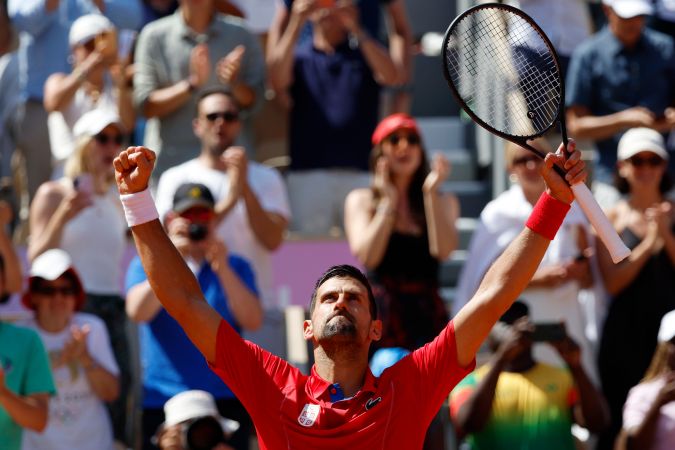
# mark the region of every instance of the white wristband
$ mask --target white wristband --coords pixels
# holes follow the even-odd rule
[[[127,224],[131,227],[152,221],[159,218],[157,210],[149,188],[147,188],[143,191],[130,194],[123,194],[119,196],[125,213]]]

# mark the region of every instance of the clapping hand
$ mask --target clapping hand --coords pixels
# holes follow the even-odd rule
[[[392,208],[396,208],[397,198],[397,193],[396,188],[391,180],[389,166],[389,160],[383,156],[377,160],[373,182],[373,188],[380,195],[382,200],[386,201],[390,204]]]
[[[438,189],[449,176],[451,170],[451,166],[447,158],[441,154],[435,154],[430,164],[431,170],[425,179],[423,186],[423,192],[437,192]]]
[[[74,363],[76,362],[84,365],[91,360],[87,347],[87,338],[91,330],[89,325],[84,325],[80,327],[73,325],[70,330],[71,338],[66,343],[61,351],[57,366],[65,365],[69,363]]]
[[[658,404],[662,406],[675,401],[675,371],[672,370],[665,375],[665,384],[660,390],[658,394],[657,399]]]
[[[236,85],[238,80],[241,69],[244,54],[246,50],[243,45],[239,45],[230,52],[218,62],[216,70],[220,81],[228,86],[232,86]]]
[[[204,44],[199,44],[192,49],[190,56],[190,76],[189,80],[192,85],[197,88],[204,86],[210,78],[211,70],[211,64],[207,45],[203,43]]]

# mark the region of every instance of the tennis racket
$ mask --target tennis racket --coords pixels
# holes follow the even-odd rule
[[[443,44],[443,67],[445,77],[453,94],[464,111],[478,124],[492,133],[531,151],[543,159],[545,154],[528,143],[532,139],[542,136],[558,122],[565,148],[567,144],[564,104],[564,84],[557,53],[547,37],[533,19],[518,9],[508,5],[493,3],[487,3],[470,8],[457,17],[451,24],[445,34]],[[609,251],[613,261],[617,263],[629,255],[630,251],[624,244],[584,183],[578,183],[571,186],[575,198]],[[553,166],[558,173],[564,176],[563,168]]]

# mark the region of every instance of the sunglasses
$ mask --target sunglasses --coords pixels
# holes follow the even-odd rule
[[[236,122],[239,120],[239,115],[237,112],[229,111],[222,112],[217,112],[209,113],[205,115],[206,119],[210,122],[214,122],[219,119],[229,123]]]
[[[410,134],[408,135],[392,135],[387,137],[386,139],[391,145],[396,146],[401,140],[405,140],[409,145],[416,145],[420,143],[420,137],[414,134]]]
[[[55,296],[60,293],[63,296],[74,296],[76,293],[76,289],[71,286],[65,286],[61,287],[53,286],[36,286],[31,290],[35,293],[47,296]]]
[[[528,165],[531,162],[538,164],[542,161],[541,159],[535,156],[522,156],[524,157],[515,158],[512,163],[513,167],[514,166]]]
[[[180,214],[180,217],[184,218],[191,222],[196,223],[206,223],[212,220],[214,216],[213,210],[205,208],[192,208],[187,210]]]
[[[88,52],[92,52],[95,50],[96,46],[96,42],[95,38],[93,38],[81,44],[80,45]]]
[[[94,136],[94,138],[99,144],[104,146],[110,143],[114,143],[116,145],[120,146],[124,142],[124,138],[121,134],[111,135],[101,133]]]
[[[644,157],[640,157],[634,156],[628,159],[631,165],[635,167],[642,167],[646,165],[653,167],[657,167],[662,165],[664,161],[661,157],[654,155],[655,156]]]

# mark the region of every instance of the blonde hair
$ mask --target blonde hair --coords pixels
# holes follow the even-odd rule
[[[78,176],[84,173],[91,173],[89,153],[90,153],[94,143],[94,138],[91,136],[82,136],[75,142],[75,147],[72,153],[65,162],[64,171],[64,175],[69,178],[74,179]]]
[[[93,170],[91,166],[91,154],[95,149],[93,148],[95,144],[94,137],[90,136],[81,136],[76,142],[73,153],[67,159],[64,166],[64,176],[72,180],[83,174],[93,174]],[[112,170],[105,177],[105,183],[99,185],[97,181],[97,192],[103,192],[109,188],[114,182],[114,173]]]
[[[668,345],[673,345],[668,342],[659,342],[653,356],[650,364],[641,382],[646,382],[658,377],[664,373],[670,370],[668,363]]]

